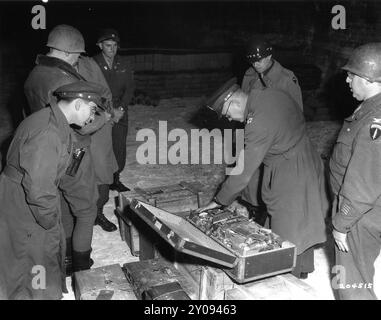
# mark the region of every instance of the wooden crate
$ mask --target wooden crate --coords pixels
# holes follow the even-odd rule
[[[289,273],[288,274],[280,275],[244,285],[237,286],[232,289],[226,290],[225,296],[225,300],[315,300],[319,299],[319,296],[315,289],[296,277]]]
[[[127,278],[131,284],[136,295],[140,299],[144,299],[144,292],[145,292],[154,287],[171,282],[178,282],[182,288],[191,299],[197,299],[198,293],[193,283],[186,274],[179,272],[173,265],[166,261],[159,259],[153,259],[136,262],[123,264],[123,268]]]
[[[137,300],[132,287],[126,277],[119,264],[115,264],[106,266],[82,271],[74,272],[74,289],[76,300]]]
[[[133,199],[137,199],[176,214],[180,214],[199,207],[201,203],[204,204],[210,199],[212,195],[202,190],[202,185],[198,183],[183,181],[177,184],[160,186],[149,188],[136,188],[131,191],[119,194],[117,201],[117,206],[115,212],[118,219],[119,227],[121,238],[127,245],[130,249],[133,256],[141,256],[141,246],[143,246],[147,255],[141,259],[143,260],[155,258],[154,253],[154,247],[147,237],[147,229],[144,223],[142,224],[140,220],[135,218],[130,209],[129,204]],[[147,252],[151,249],[151,253]]]

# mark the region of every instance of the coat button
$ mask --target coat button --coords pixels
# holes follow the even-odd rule
[[[350,128],[347,128],[348,133],[350,130]]]

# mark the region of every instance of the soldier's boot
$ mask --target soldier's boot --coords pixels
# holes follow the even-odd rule
[[[107,219],[103,213],[103,208],[98,208],[97,215],[95,222],[95,225],[99,225],[104,231],[108,232],[112,232],[116,230],[117,230],[117,226],[113,223]]]
[[[116,173],[114,175],[114,180],[112,184],[110,186],[110,190],[113,190],[119,192],[123,192],[130,191],[130,189],[123,184],[120,180],[119,175],[120,174]]]
[[[73,272],[81,271],[82,270],[86,270],[90,269],[92,260],[90,257],[90,256],[92,249],[90,249],[90,250],[82,252],[77,251],[73,250],[72,252],[73,262],[73,266],[72,268]]]

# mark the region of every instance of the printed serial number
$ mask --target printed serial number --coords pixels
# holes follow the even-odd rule
[[[189,305],[188,315],[189,314],[196,315],[200,315],[200,314],[204,315],[223,314],[228,315],[232,315],[236,314],[237,310],[236,309],[236,305]]]

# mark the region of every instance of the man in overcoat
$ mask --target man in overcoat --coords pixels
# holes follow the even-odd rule
[[[328,208],[328,203],[325,193],[323,166],[322,161],[307,137],[304,117],[298,104],[284,92],[270,88],[252,89],[249,95],[242,91],[233,78],[216,91],[207,101],[207,105],[221,115],[226,117],[230,120],[245,122],[245,146],[240,155],[243,159],[236,161],[243,161],[243,172],[237,175],[229,175],[212,202],[198,211],[230,205],[246,186],[259,175],[254,174],[262,162],[264,163],[264,173],[262,187],[262,196],[271,217],[271,229],[277,234],[297,245],[297,260],[294,275],[304,279],[314,268],[313,246],[326,241],[324,217]]]
[[[98,84],[82,81],[62,86],[54,92],[59,102],[52,101],[49,106],[34,113],[23,121],[17,129],[7,155],[7,163],[0,177],[0,283],[4,284],[3,290],[7,299],[62,299],[62,292],[66,292],[64,263],[65,253],[65,237],[61,220],[60,192],[62,187],[63,178],[69,168],[73,163],[73,157],[75,137],[70,125],[76,125],[81,127],[93,120],[97,106],[102,106],[101,95],[102,89]]]

